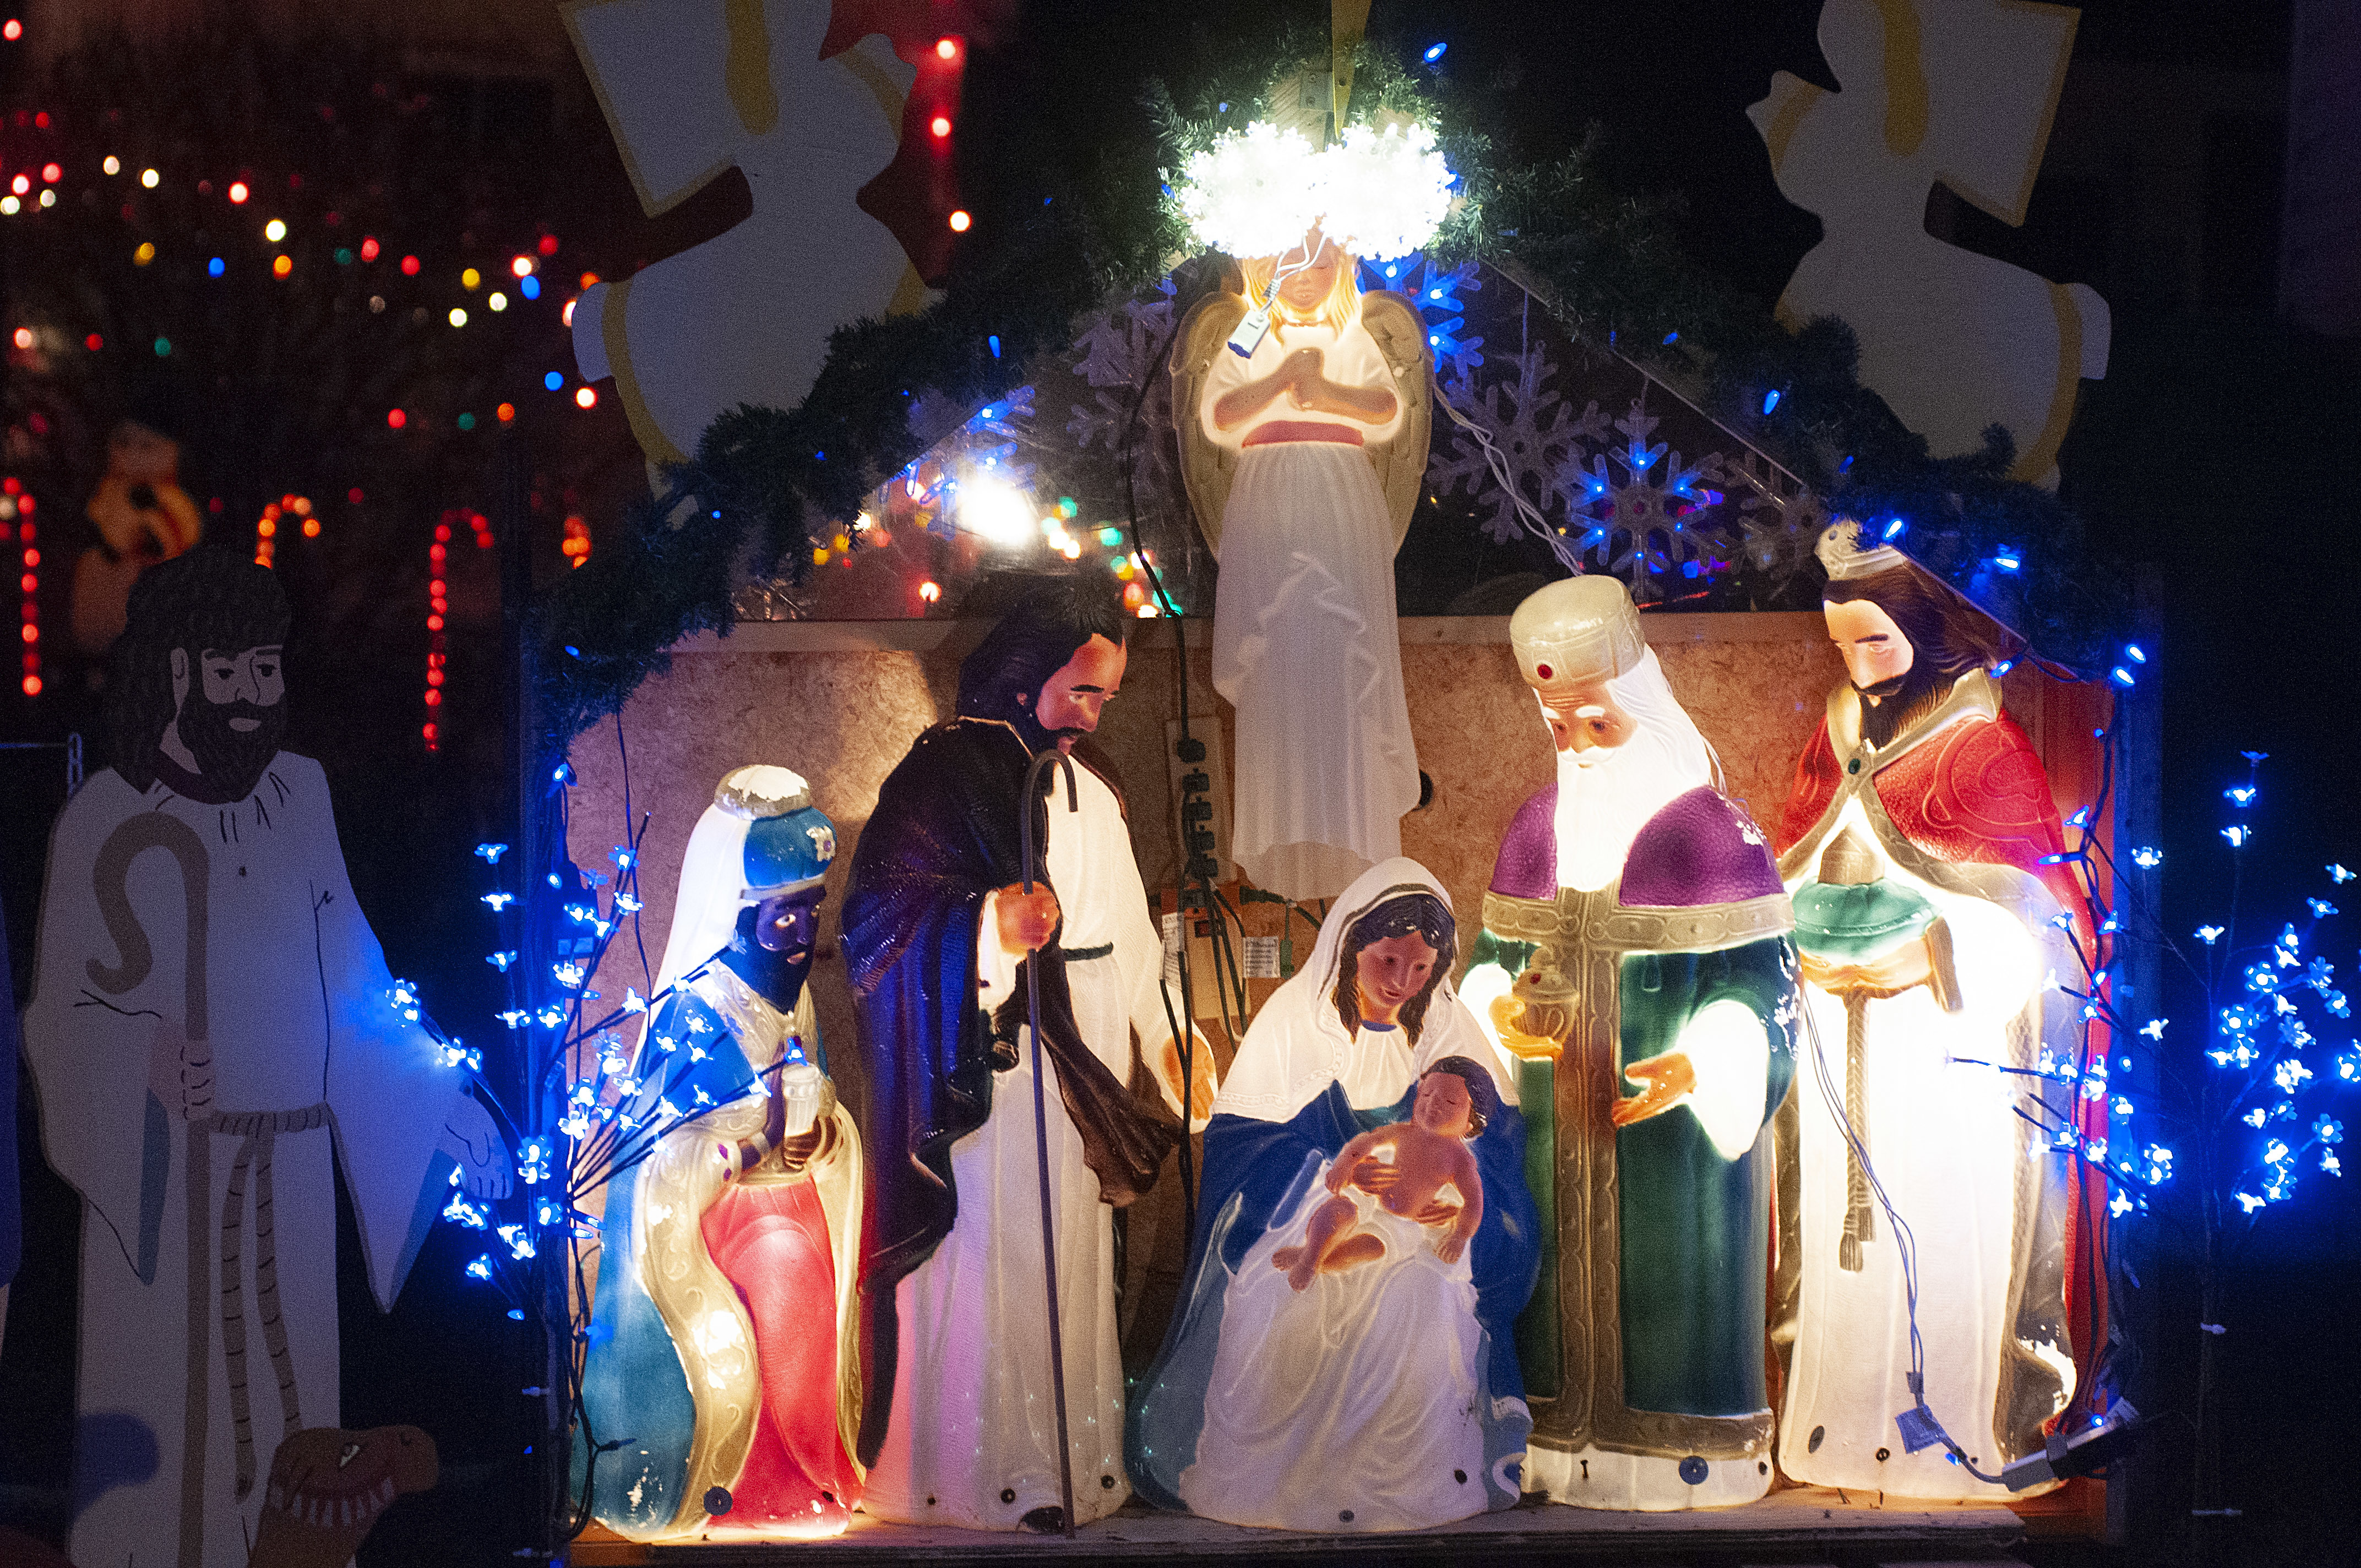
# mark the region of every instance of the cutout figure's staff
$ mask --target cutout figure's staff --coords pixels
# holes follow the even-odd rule
[[[1038,968],[1041,949],[1036,948],[1026,963],[1040,1208],[1048,1300],[1048,1321],[1061,1492],[1063,1533],[1071,1540],[1077,1531],[1065,1387],[1049,1159],[1047,1136]],[[1080,810],[1072,764],[1064,751],[1053,748],[1036,756],[1027,769],[1021,795],[1020,842],[1023,892],[1030,897],[1038,871],[1046,884],[1046,862],[1037,856],[1035,816],[1043,795],[1040,785],[1045,766],[1054,763],[1063,770],[1071,814]]]

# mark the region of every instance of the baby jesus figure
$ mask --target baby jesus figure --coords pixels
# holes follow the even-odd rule
[[[1336,1273],[1379,1260],[1386,1251],[1382,1235],[1359,1224],[1360,1207],[1348,1187],[1371,1197],[1389,1212],[1443,1232],[1434,1241],[1434,1254],[1446,1265],[1456,1263],[1483,1219],[1483,1191],[1477,1163],[1466,1144],[1486,1126],[1497,1093],[1485,1069],[1465,1057],[1441,1059],[1421,1076],[1410,1120],[1372,1129],[1347,1142],[1323,1179],[1333,1196],[1312,1211],[1302,1245],[1276,1250],[1271,1260],[1300,1293],[1321,1273]]]

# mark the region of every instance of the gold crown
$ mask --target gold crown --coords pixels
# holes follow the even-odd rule
[[[1585,683],[1622,674],[1637,665],[1647,647],[1636,608],[1621,580],[1603,576],[1581,576],[1549,584],[1523,599],[1510,618],[1510,641],[1523,678],[1537,689]]]
[[[1815,554],[1832,582],[1862,578],[1911,563],[1909,557],[1899,549],[1883,543],[1864,550],[1861,543],[1861,522],[1851,519],[1838,519],[1821,532],[1815,548]]]

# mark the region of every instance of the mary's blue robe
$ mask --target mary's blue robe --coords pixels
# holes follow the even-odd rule
[[[1161,1508],[1180,1509],[1180,1476],[1196,1458],[1229,1284],[1249,1250],[1279,1215],[1290,1214],[1323,1166],[1360,1132],[1409,1117],[1415,1086],[1392,1106],[1356,1113],[1340,1084],[1334,1082],[1285,1123],[1217,1113],[1205,1133],[1205,1181],[1180,1303],[1159,1354],[1129,1403],[1126,1453],[1134,1486],[1143,1498]],[[1478,1320],[1485,1337],[1477,1413],[1484,1431],[1487,1501],[1492,1509],[1513,1506],[1521,1492],[1520,1464],[1530,1427],[1512,1325],[1534,1288],[1540,1259],[1539,1219],[1524,1179],[1524,1126],[1516,1108],[1502,1103],[1472,1143],[1484,1187],[1484,1214],[1468,1252]]]

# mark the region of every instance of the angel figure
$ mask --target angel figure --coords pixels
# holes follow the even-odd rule
[[[923,309],[927,291],[895,227],[878,215],[879,181],[893,161],[917,71],[884,38],[884,17],[848,0],[568,0],[560,10],[644,211],[657,216],[706,188],[733,164],[743,173],[752,200],[748,216],[718,235],[629,276],[587,286],[569,317],[577,365],[585,382],[611,378],[634,435],[652,465],[686,462],[712,420],[741,405],[793,409],[807,396],[827,356],[830,333],[851,322]]]
[[[1421,782],[1403,689],[1391,560],[1406,532],[1427,464],[1432,378],[1425,327],[1410,302],[1395,292],[1361,292],[1356,258],[1331,233],[1314,225],[1291,250],[1242,261],[1239,289],[1209,296],[1183,324],[1173,396],[1188,489],[1207,541],[1220,560],[1213,652],[1213,685],[1236,708],[1234,858],[1255,883],[1296,900],[1334,896],[1372,865],[1400,854],[1399,817],[1420,802]]]
[[[1825,237],[1801,259],[1776,306],[1777,319],[1793,330],[1819,316],[1840,316],[1858,340],[1860,379],[1940,457],[1981,450],[1991,425],[2004,426],[2015,443],[2011,477],[2055,488],[2058,453],[2076,408],[2081,380],[2104,378],[2112,321],[2103,299],[2083,283],[2059,283],[1929,234],[1925,215],[1933,184],[2012,225],[2023,224],[2080,16],[2072,7],[2010,0],[1960,0],[1934,7],[1898,0],[1828,0],[1817,24],[1820,49],[1842,91],[1829,93],[1786,72],[1774,72],[1769,94],[1746,111],[1764,140],[1780,192],[1821,220]]]

